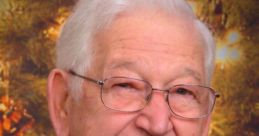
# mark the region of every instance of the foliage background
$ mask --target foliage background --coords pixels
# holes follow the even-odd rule
[[[259,44],[259,0],[189,0],[189,1],[200,19],[206,22],[213,32],[217,42],[217,60],[216,69],[213,81],[213,87],[220,92],[221,96],[218,100],[213,115],[213,120],[211,126],[210,136],[259,136]],[[55,60],[55,43],[61,26],[70,13],[75,1],[69,0],[0,0],[0,96],[7,96],[26,110],[34,118],[34,125],[23,134],[30,136],[39,135],[54,135],[49,119],[47,111],[46,94],[46,81],[49,71],[54,68]]]

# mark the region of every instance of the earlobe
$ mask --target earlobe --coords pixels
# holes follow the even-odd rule
[[[64,71],[59,69],[55,69],[49,74],[48,81],[48,88],[47,88],[49,111],[52,123],[58,136],[64,136],[69,135],[68,115],[69,91],[67,86],[68,74]]]

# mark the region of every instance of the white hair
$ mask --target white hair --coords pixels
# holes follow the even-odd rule
[[[81,74],[87,73],[86,72],[90,66],[93,49],[91,48],[94,35],[104,28],[108,26],[116,17],[120,13],[140,8],[156,8],[162,11],[176,16],[188,18],[190,20],[194,23],[194,27],[198,30],[205,45],[204,49],[205,51],[205,65],[207,82],[209,83],[213,72],[215,51],[215,47],[213,39],[211,34],[207,27],[203,23],[197,19],[192,10],[190,6],[183,0],[79,0],[74,10],[73,14],[69,17],[62,30],[61,34],[57,43],[57,68],[60,68],[66,70],[72,69]],[[72,77],[69,85],[74,92],[75,97],[81,96],[80,95],[81,86],[83,81],[76,77]]]

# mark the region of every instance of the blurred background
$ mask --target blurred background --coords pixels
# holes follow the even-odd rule
[[[59,34],[60,28],[72,10],[75,0],[0,0],[0,136],[53,136],[54,134],[48,115],[46,99],[46,81],[48,73],[54,68],[55,62],[55,42]],[[218,100],[213,115],[213,120],[211,126],[210,136],[259,136],[259,33],[259,0],[188,0],[200,19],[207,23],[213,33],[217,43],[216,64],[216,68],[213,80],[213,87],[220,92],[221,96]]]

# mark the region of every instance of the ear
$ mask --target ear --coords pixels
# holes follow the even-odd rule
[[[58,136],[68,136],[69,134],[69,129],[68,110],[69,107],[68,106],[69,101],[68,97],[69,97],[67,81],[68,79],[68,73],[62,70],[58,69],[54,69],[49,75],[48,80],[47,92],[48,98],[48,105],[50,117],[56,133],[57,135]]]

